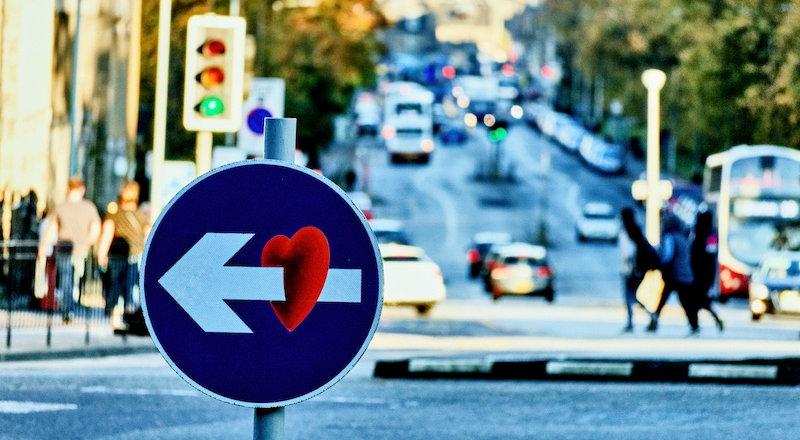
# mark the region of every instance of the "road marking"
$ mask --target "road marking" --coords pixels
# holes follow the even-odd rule
[[[546,365],[546,373],[550,375],[585,375],[608,376],[631,376],[633,367],[633,363],[629,362],[591,362],[569,361],[549,361]]]
[[[417,192],[421,194],[426,194],[439,204],[443,212],[443,221],[445,228],[445,246],[450,247],[457,245],[456,234],[458,227],[458,221],[457,208],[450,194],[440,188],[437,182],[433,182],[428,178],[423,178],[422,181],[415,180],[414,185]]]
[[[487,359],[410,359],[408,369],[409,373],[490,373],[493,362]]]
[[[102,386],[93,386],[89,387],[84,387],[80,388],[80,393],[93,394],[129,395],[137,395],[141,396],[148,395],[175,396],[179,396],[183,397],[188,396],[201,396],[201,393],[192,389],[156,389],[134,388],[118,388]]]
[[[712,378],[751,379],[761,379],[774,380],[777,376],[778,367],[775,365],[742,365],[710,364],[694,363],[689,365],[688,376],[694,378]]]
[[[78,410],[78,405],[70,403],[69,404],[57,403],[48,403],[25,401],[0,401],[0,413],[9,414],[27,414],[32,413],[53,411],[74,410]]]

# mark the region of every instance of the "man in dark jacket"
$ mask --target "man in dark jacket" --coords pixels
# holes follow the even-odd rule
[[[712,226],[712,214],[708,211],[703,211],[697,214],[694,230],[694,237],[691,244],[691,265],[694,282],[690,299],[694,304],[697,311],[704,309],[710,312],[715,321],[719,331],[723,331],[725,325],[713,309],[709,292],[714,283],[717,263],[716,242],[711,236]]]
[[[661,264],[661,270],[665,286],[657,308],[647,329],[649,331],[656,331],[660,314],[670,295],[673,291],[677,292],[678,297],[687,317],[692,335],[699,331],[697,312],[692,300],[693,279],[690,259],[689,242],[682,230],[680,222],[674,215],[668,213],[663,216],[662,223],[662,240],[659,250],[659,256]]]
[[[636,292],[643,279],[646,271],[659,268],[659,261],[657,253],[644,236],[639,226],[636,222],[633,208],[627,207],[621,211],[621,219],[624,231],[620,235],[620,251],[622,255],[622,270],[624,295],[627,315],[627,322],[623,332],[631,332],[633,328],[633,305],[638,304],[646,311],[645,307],[636,299]]]

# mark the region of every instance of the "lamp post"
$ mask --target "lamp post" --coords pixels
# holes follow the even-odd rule
[[[660,104],[659,100],[660,92],[666,81],[666,76],[663,71],[656,69],[647,69],[642,74],[641,79],[647,90],[647,147],[646,180],[636,180],[632,186],[632,192],[635,199],[640,200],[645,200],[646,220],[645,225],[646,229],[645,234],[649,242],[655,246],[660,243],[660,209],[662,201],[668,199],[671,195],[672,190],[671,183],[667,180],[660,180],[660,147],[659,143],[660,123]]]

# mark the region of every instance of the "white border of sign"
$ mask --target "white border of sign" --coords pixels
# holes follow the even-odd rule
[[[140,266],[139,283],[143,293],[142,307],[148,329],[155,345],[164,359],[173,370],[188,383],[203,393],[224,402],[245,407],[260,408],[268,408],[281,407],[307,400],[325,391],[344,377],[355,365],[363,355],[377,330],[383,305],[383,289],[384,279],[381,255],[373,232],[362,212],[355,205],[341,188],[323,176],[307,168],[298,166],[285,161],[266,159],[255,159],[228,164],[210,171],[200,176],[181,189],[169,202],[164,208],[152,227],[146,242]],[[277,165],[292,168],[316,179],[330,188],[348,202],[350,207],[356,214],[366,231],[372,245],[378,268],[378,295],[376,312],[369,332],[360,349],[347,366],[332,379],[318,388],[300,396],[287,400],[272,402],[251,402],[235,400],[212,392],[196,382],[181,371],[173,362],[160,343],[152,327],[145,300],[146,296],[144,278],[148,253],[151,245],[152,238],[161,221],[171,208],[174,203],[186,192],[200,182],[213,175],[231,168],[244,166],[265,165]]]

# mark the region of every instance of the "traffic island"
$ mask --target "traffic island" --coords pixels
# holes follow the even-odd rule
[[[458,379],[505,380],[587,381],[705,383],[778,385],[800,385],[800,358],[730,360],[726,359],[682,360],[624,359],[507,359],[487,357],[469,358],[414,358],[398,360],[381,360],[376,362],[373,375],[377,378],[388,379]]]

